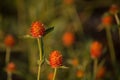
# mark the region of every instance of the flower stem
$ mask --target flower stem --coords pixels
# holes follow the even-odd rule
[[[94,64],[93,69],[94,67],[93,71],[94,69],[93,76],[93,80],[95,80],[97,71],[98,60],[96,59],[94,59]]]
[[[42,57],[43,49],[42,42],[42,38],[39,39],[38,37],[37,39],[39,51],[39,62],[38,71],[37,80],[40,80],[40,76],[41,74],[40,75],[41,71],[41,67]]]
[[[114,66],[116,62],[116,59],[114,47],[111,34],[110,29],[110,27],[108,25],[106,28],[106,33],[108,42],[108,46],[110,51],[109,50],[110,54],[111,60]]]
[[[118,13],[114,14],[115,19],[118,26],[118,28],[119,40],[120,42],[120,21],[117,14]]]
[[[54,71],[53,80],[55,80],[56,75],[57,71],[57,68],[55,68]]]
[[[10,47],[7,47],[6,50],[6,55],[5,59],[6,65],[6,67],[9,62],[10,60],[10,51],[11,51]]]
[[[7,80],[12,80],[12,73],[11,72],[7,72]]]

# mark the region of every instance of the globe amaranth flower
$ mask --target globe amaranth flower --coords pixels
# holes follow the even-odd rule
[[[9,72],[14,72],[16,68],[16,65],[12,62],[8,63],[8,64],[6,68],[6,71]]]
[[[119,10],[118,6],[115,4],[111,5],[111,6],[109,10],[110,13],[112,14],[116,14]]]
[[[112,20],[113,20],[111,15],[106,15],[102,17],[102,24],[105,26],[110,26],[112,24]]]
[[[48,75],[48,80],[52,80],[53,78],[54,73],[52,72],[51,71]]]
[[[62,57],[61,52],[60,52],[57,50],[56,50],[52,52],[51,53],[49,57],[50,66],[53,68],[56,68],[61,66],[62,64]]]
[[[32,36],[32,37],[37,38],[38,38],[44,35],[45,31],[44,23],[43,25],[41,22],[37,21],[35,22],[33,22],[31,26],[30,32]]]
[[[92,42],[92,43],[90,47],[90,52],[91,56],[93,59],[98,58],[100,57],[102,53],[103,47],[101,43],[97,41],[96,41]]]
[[[13,36],[9,34],[9,35],[6,36],[4,40],[5,45],[8,47],[13,47],[15,43],[15,40]]]
[[[63,35],[62,39],[63,43],[64,46],[68,46],[67,47],[72,45],[75,41],[75,37],[73,33],[71,32],[65,32]]]

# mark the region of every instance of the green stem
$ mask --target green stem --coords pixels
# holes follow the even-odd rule
[[[57,68],[55,68],[54,71],[53,80],[55,80],[56,75],[57,71]]]
[[[113,65],[115,65],[116,61],[116,59],[114,47],[111,34],[110,29],[110,27],[108,25],[106,28],[106,33],[108,44],[108,45],[110,52],[109,50],[110,54],[110,55]]]
[[[117,14],[118,13],[114,14],[115,19],[118,26],[118,29],[119,39],[120,41],[120,21]]]
[[[11,51],[10,47],[7,47],[6,50],[6,58],[5,56],[6,65],[6,67],[9,62],[10,60],[10,51]]]
[[[38,71],[37,80],[40,80],[40,76],[41,74],[40,75],[41,71],[41,67],[42,57],[43,49],[42,42],[42,38],[39,39],[38,37],[37,39],[39,51],[39,62]]]
[[[12,80],[12,73],[11,72],[7,72],[7,80]]]
[[[97,59],[94,59],[94,67],[93,65],[94,69],[93,68],[94,71],[93,76],[93,80],[97,79],[96,78],[97,69],[98,61]]]

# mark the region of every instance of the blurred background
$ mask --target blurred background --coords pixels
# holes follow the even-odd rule
[[[36,80],[37,78],[37,60],[39,59],[37,40],[35,39],[27,38],[23,38],[24,35],[29,35],[29,30],[31,26],[31,25],[34,21],[38,21],[42,22],[45,26],[46,29],[50,27],[54,27],[54,30],[49,33],[43,38],[44,50],[44,55],[46,60],[49,60],[49,54],[54,50],[60,50],[63,56],[63,65],[64,65],[70,68],[66,69],[61,69],[61,68],[58,70],[56,80],[93,80],[92,75],[93,77],[94,63],[94,59],[91,58],[91,55],[90,46],[92,42],[97,41],[101,43],[103,45],[102,48],[101,56],[97,59],[98,61],[98,67],[99,67],[97,71],[95,80],[120,80],[120,37],[119,32],[120,28],[116,21],[116,19],[113,14],[112,16],[113,20],[111,27],[110,33],[111,39],[110,37],[108,41],[106,30],[103,25],[101,27],[102,22],[101,20],[103,16],[105,13],[109,13],[110,8],[113,4],[118,6],[118,10],[117,15],[119,19],[120,17],[120,8],[119,10],[120,5],[120,1],[118,0],[64,0],[0,0],[0,80],[7,80],[5,58],[7,51],[7,47],[5,41],[4,41],[7,35],[12,35],[14,38],[15,45],[11,47],[10,48],[10,62],[13,62],[15,65],[15,70],[12,75],[12,80]],[[45,62],[43,65],[41,73],[41,80],[52,80],[53,73],[53,69]],[[110,57],[111,50],[109,47],[109,43],[114,44],[113,45],[112,51],[113,49],[115,54],[116,59],[115,63],[116,64],[112,63],[111,56]],[[67,38],[64,38],[66,33],[67,33]],[[69,39],[71,43],[69,45]],[[71,35],[72,37],[72,43],[71,40]],[[112,42],[113,43],[109,41],[112,40]]]

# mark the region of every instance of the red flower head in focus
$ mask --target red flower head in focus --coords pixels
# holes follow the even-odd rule
[[[44,35],[45,31],[45,29],[44,24],[43,24],[40,22],[37,21],[32,23],[30,31],[32,36],[36,38],[38,38]]]
[[[49,57],[49,61],[52,68],[56,68],[61,66],[62,64],[62,57],[61,52],[60,52],[56,50],[52,52],[51,53]]]

